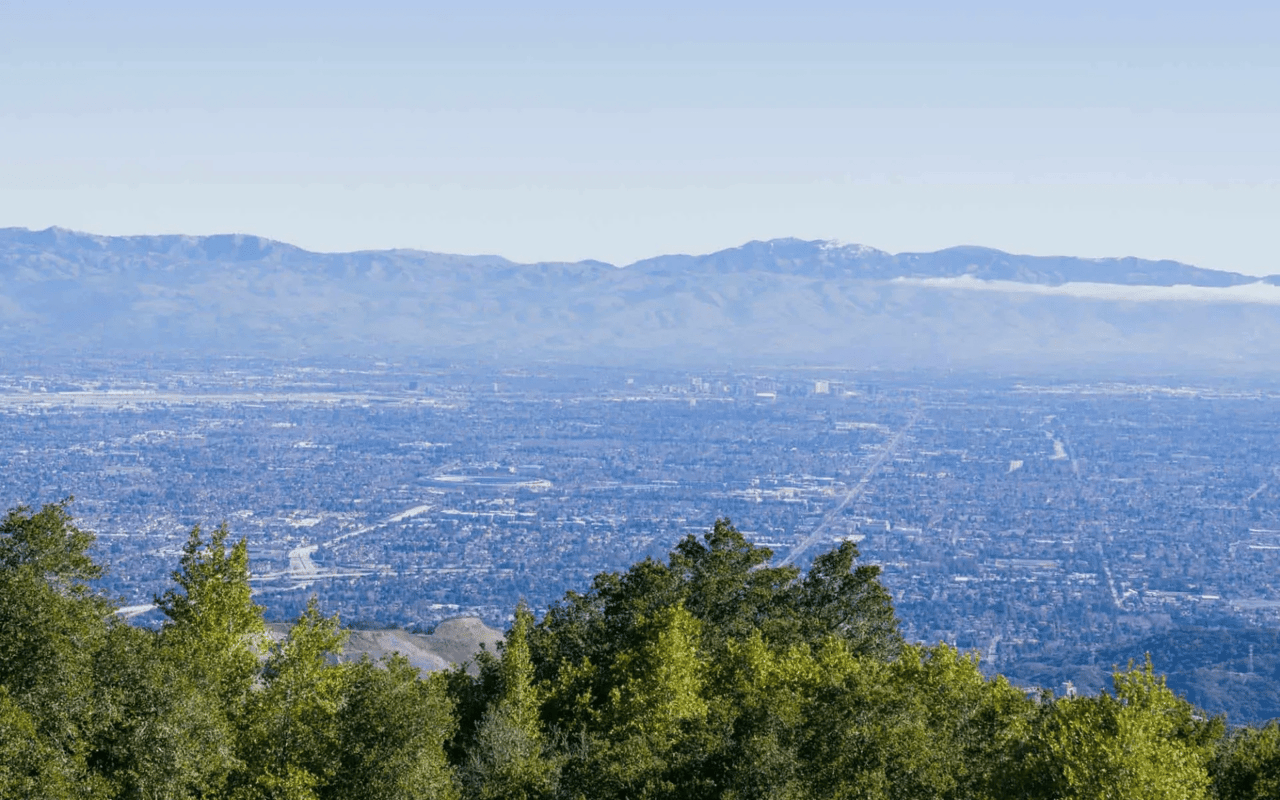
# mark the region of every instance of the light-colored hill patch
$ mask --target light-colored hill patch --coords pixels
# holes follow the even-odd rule
[[[348,630],[349,637],[341,661],[356,661],[366,655],[374,662],[393,653],[402,653],[422,674],[447,669],[455,665],[469,663],[482,649],[496,654],[504,633],[484,624],[482,620],[472,617],[461,617],[442,621],[431,634],[417,634],[399,629]],[[286,623],[272,623],[267,626],[272,639],[281,640],[286,637],[291,626]]]

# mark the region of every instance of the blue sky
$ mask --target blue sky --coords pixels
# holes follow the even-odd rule
[[[1256,274],[1280,273],[1273,240],[1280,214],[1280,3],[997,3],[644,3],[622,10],[597,3],[220,2],[208,4],[48,1],[0,6],[0,226],[64,226],[103,234],[251,232],[322,250],[400,247],[501,254],[519,260],[595,258],[621,264],[664,252],[704,252],[777,235],[837,239],[897,251],[979,244],[1025,253],[1162,257]]]

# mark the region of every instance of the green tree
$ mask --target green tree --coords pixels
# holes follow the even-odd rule
[[[560,668],[575,669],[585,661],[603,668],[612,663],[618,653],[635,646],[641,621],[679,603],[701,622],[705,649],[716,650],[728,639],[748,633],[767,619],[778,591],[799,574],[793,567],[767,568],[772,551],[751,544],[726,520],[721,520],[700,540],[692,534],[677,544],[666,563],[653,559],[644,559],[623,573],[605,573],[595,576],[591,589],[585,594],[570,592],[562,602],[555,604],[531,636],[531,649],[539,680],[556,682]]]
[[[27,800],[31,798],[44,798],[48,800],[68,800],[76,796],[76,777],[68,772],[65,758],[51,746],[39,732],[30,716],[11,699],[6,688],[0,685],[0,800]]]
[[[164,646],[154,631],[121,625],[113,626],[95,661],[95,680],[104,710],[105,723],[95,736],[89,761],[91,769],[110,784],[112,797],[163,800],[207,796],[221,790],[231,769],[237,764],[232,739],[216,697],[201,691],[189,674],[185,662]]]
[[[939,796],[951,789],[946,772],[938,769],[938,754],[932,752],[926,711],[918,694],[904,690],[904,671],[882,661],[853,654],[845,642],[832,636],[816,652],[820,678],[804,726],[801,751],[815,796],[837,798],[906,798]],[[918,651],[904,651],[903,659],[920,658]]]
[[[679,578],[680,592],[673,600],[682,602],[692,615],[703,623],[704,645],[709,652],[719,651],[728,640],[745,638],[754,630],[763,629],[767,636],[771,631],[770,620],[778,614],[781,595],[799,578],[799,569],[789,566],[768,566],[773,554],[769,548],[753,545],[726,519],[719,519],[701,541],[691,534],[679,542],[670,557],[670,570]]]
[[[456,721],[446,693],[447,676],[436,674],[425,681],[419,680],[417,671],[403,656],[395,655],[378,666],[366,660],[351,666],[347,691],[339,718],[340,762],[330,788],[321,795],[332,800],[457,800],[459,793],[443,747],[454,732]]]
[[[647,671],[636,666],[653,663],[654,648],[672,646],[684,619],[696,623],[697,641],[680,645],[704,674],[718,673],[747,640],[793,658],[806,647],[833,641],[846,656],[891,660],[902,646],[892,605],[874,567],[854,566],[859,552],[850,542],[816,559],[807,576],[791,566],[771,567],[772,551],[752,544],[723,518],[702,537],[688,536],[676,545],[666,563],[648,558],[622,573],[597,574],[588,593],[570,593],[552,608],[530,638],[538,684],[545,689],[543,720],[571,742],[565,785],[589,794],[587,785],[610,796],[694,792],[713,785],[737,787],[738,796],[772,796],[768,792],[802,790],[797,754],[803,725],[782,725],[761,705],[740,695],[700,694],[706,711],[685,719],[662,737],[619,726],[618,719],[660,719],[639,713],[636,698],[689,697],[672,688],[678,672]],[[607,775],[612,789],[599,788]]]
[[[1207,767],[1213,755],[1214,742],[1222,733],[1222,720],[1203,720],[1188,703],[1174,695],[1165,685],[1164,677],[1155,675],[1149,658],[1143,668],[1114,673],[1115,694],[1061,699],[1055,702],[1039,738],[1039,767],[1051,777],[1050,795],[1065,800],[1099,800],[1117,798],[1129,800],[1192,800],[1208,797],[1209,781]]]
[[[163,640],[185,660],[198,686],[216,696],[230,715],[240,712],[258,672],[259,656],[265,649],[262,609],[252,602],[247,541],[242,538],[228,549],[229,530],[223,523],[205,541],[199,526],[194,527],[184,547],[179,567],[172,575],[175,586],[156,598],[156,604],[167,617],[163,630]]]
[[[639,619],[634,643],[618,655],[604,681],[608,689],[608,700],[579,732],[563,785],[570,796],[605,798],[695,797],[699,793],[699,766],[705,753],[702,731],[708,712],[703,675],[707,666],[700,656],[701,624],[679,603]]]
[[[903,646],[899,657],[889,665],[890,680],[896,694],[906,699],[909,718],[908,726],[916,729],[918,738],[899,758],[898,766],[904,783],[918,785],[917,791],[936,798],[990,798],[1003,796],[1009,789],[1006,774],[1014,765],[1012,758],[1016,743],[1025,737],[1035,712],[1035,704],[1002,678],[987,680],[980,672],[976,655],[965,655],[949,645],[941,644],[931,647]]]
[[[780,601],[790,613],[777,615],[788,622],[793,621],[800,640],[817,645],[827,636],[836,635],[847,640],[854,654],[870,656],[887,662],[898,655],[902,642],[891,598],[879,581],[880,567],[872,565],[854,565],[861,554],[853,541],[845,541],[833,550],[816,557],[802,580],[790,586]]]
[[[796,644],[784,650],[767,645],[758,631],[744,640],[730,642],[726,652],[710,672],[709,701],[712,729],[719,735],[703,771],[716,784],[726,788],[725,800],[768,798],[799,800],[813,796],[809,771],[799,752],[818,688],[822,681],[821,668],[807,644]]]
[[[534,673],[528,640],[534,619],[522,601],[516,609],[514,624],[505,638],[502,655],[497,667],[497,692],[476,729],[463,775],[470,796],[481,798],[508,798],[512,800],[528,800],[549,796],[554,789],[557,775],[556,765],[549,757],[540,717],[540,699],[533,683]]]
[[[685,721],[705,718],[708,709],[703,694],[703,672],[705,668],[698,651],[702,625],[683,605],[675,605],[640,620],[638,646],[621,654],[614,664],[609,706],[604,719],[607,728],[616,737],[639,737],[661,748],[670,747]]]
[[[339,709],[345,689],[346,670],[330,661],[340,655],[346,637],[336,617],[323,617],[314,596],[283,642],[273,645],[262,671],[261,688],[251,695],[240,739],[243,768],[237,779],[237,793],[243,797],[309,800],[332,778],[340,758]]]
[[[647,558],[624,573],[597,574],[588,593],[570,592],[564,600],[554,605],[530,638],[537,680],[553,688],[543,713],[548,724],[572,731],[583,721],[576,718],[582,708],[600,708],[607,700],[611,666],[621,653],[638,645],[642,620],[680,604],[701,624],[700,650],[713,662],[730,642],[761,632],[769,645],[785,649],[800,642],[818,643],[831,634],[847,639],[859,653],[891,658],[901,643],[890,599],[879,583],[876,567],[853,567],[859,552],[851,543],[818,558],[803,581],[796,567],[770,567],[771,550],[751,544],[727,519],[721,519],[701,538],[690,535],[677,544],[666,563]]]
[[[1272,800],[1280,796],[1280,722],[1274,720],[1261,728],[1240,728],[1222,739],[1210,769],[1214,796],[1220,800]]]
[[[105,571],[87,553],[95,538],[74,526],[66,508],[68,501],[44,506],[38,513],[22,506],[10,511],[0,523],[0,686],[6,691],[7,703],[23,711],[23,716],[10,711],[12,725],[29,719],[51,762],[49,774],[76,776],[78,793],[92,795],[101,788],[86,771],[85,760],[94,733],[103,721],[93,679],[93,661],[113,622],[114,607],[89,585]]]

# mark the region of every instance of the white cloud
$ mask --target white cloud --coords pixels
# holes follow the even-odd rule
[[[1280,305],[1280,286],[1264,283],[1260,281],[1228,287],[1210,287],[1186,285],[1160,286],[1144,286],[1083,282],[1072,282],[1059,285],[1048,285],[999,280],[984,280],[966,276],[935,278],[896,278],[891,283],[947,289],[1060,296],[1121,302],[1184,302],[1243,303],[1267,305]]]

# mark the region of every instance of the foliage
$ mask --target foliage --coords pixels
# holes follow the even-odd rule
[[[581,728],[580,746],[568,768],[567,786],[578,795],[601,797],[664,797],[678,788],[687,792],[691,787],[682,784],[680,773],[690,771],[690,744],[697,744],[696,731],[707,718],[708,708],[704,695],[702,671],[705,665],[699,653],[702,625],[679,603],[637,619],[637,647],[619,654],[606,681],[611,686],[606,704],[589,721],[590,728]]]
[[[10,511],[0,523],[0,689],[4,690],[7,723],[23,729],[29,724],[36,733],[36,750],[23,750],[28,755],[43,752],[40,775],[61,775],[81,793],[98,793],[101,788],[84,766],[89,745],[102,719],[93,678],[93,660],[111,626],[112,606],[92,589],[89,583],[105,571],[88,554],[94,536],[75,527],[66,508],[69,500],[33,512],[23,506]]]
[[[105,723],[92,742],[90,766],[110,784],[112,796],[136,798],[192,798],[222,789],[236,763],[233,732],[216,697],[201,691],[184,663],[153,631],[119,625],[113,626],[95,660],[95,678],[105,715]]]
[[[443,747],[456,726],[444,676],[437,675],[423,682],[404,656],[394,656],[378,666],[366,660],[351,666],[342,712],[338,718],[339,760],[328,797],[350,800],[457,800],[459,794]]]
[[[816,557],[803,580],[788,587],[784,601],[800,640],[815,644],[834,634],[847,641],[853,653],[889,661],[896,656],[902,643],[889,594],[879,582],[880,567],[872,565],[854,565],[860,554],[855,543],[847,540],[833,550]]]
[[[533,671],[528,642],[533,616],[522,602],[516,610],[514,623],[505,640],[501,659],[496,666],[497,685],[495,695],[476,728],[463,774],[469,796],[480,798],[508,798],[523,800],[550,796],[555,784],[556,768],[547,751],[539,713],[538,694],[533,684]]]
[[[185,545],[178,569],[171,575],[176,585],[155,600],[166,617],[164,640],[186,660],[196,681],[220,699],[230,714],[240,713],[258,669],[259,655],[264,647],[262,609],[251,600],[247,543],[243,538],[228,549],[229,531],[224,523],[205,540],[198,525],[193,528]]]
[[[725,519],[720,519],[701,541],[691,535],[679,542],[666,563],[647,558],[624,573],[597,574],[589,593],[570,592],[564,600],[552,607],[530,638],[537,679],[558,687],[544,710],[548,724],[572,728],[574,713],[562,704],[580,702],[587,697],[598,708],[608,699],[612,665],[622,652],[639,644],[645,622],[664,609],[682,605],[700,624],[700,649],[710,658],[720,658],[728,644],[758,632],[775,648],[800,642],[815,644],[830,634],[846,640],[859,652],[887,658],[901,643],[890,598],[877,581],[878,567],[852,567],[859,553],[852,541],[815,560],[815,568],[801,581],[799,569],[788,566],[770,567],[771,550],[751,544]]]
[[[261,687],[250,695],[239,740],[243,766],[237,778],[237,793],[247,797],[284,798],[303,800],[316,797],[316,789],[333,777],[332,773],[339,756],[338,718],[346,679],[345,670],[329,665],[329,656],[339,654],[345,637],[336,617],[324,618],[313,598],[284,641],[272,646],[260,673]]]
[[[67,773],[66,766],[60,756],[38,731],[33,720],[20,706],[11,699],[6,688],[0,685],[0,800],[16,800],[37,797],[54,799],[73,797],[74,778]]]
[[[725,519],[704,536],[684,538],[664,561],[649,558],[620,573],[598,574],[587,592],[568,594],[540,620],[521,602],[499,654],[481,653],[472,664],[424,678],[402,657],[341,663],[344,631],[312,601],[283,640],[270,645],[250,589],[247,545],[220,526],[209,537],[192,530],[170,589],[157,599],[168,620],[158,632],[117,623],[113,605],[91,589],[102,568],[88,555],[93,537],[75,528],[64,504],[10,511],[0,527],[0,797],[266,800],[522,798],[900,799],[1203,798],[1250,800],[1280,796],[1280,725],[1230,732],[1172,693],[1150,665],[1115,672],[1113,694],[1037,701],[999,677],[984,677],[975,657],[948,647],[904,643],[876,567],[858,564],[858,548],[848,541],[817,557],[807,571],[772,564],[770,550],[752,545]]]
[[[1214,795],[1222,800],[1261,800],[1280,797],[1280,721],[1274,720],[1261,729],[1245,728],[1234,731],[1220,741],[1212,768]]]
[[[1222,737],[1222,721],[1198,719],[1194,708],[1168,690],[1163,677],[1155,675],[1149,658],[1144,667],[1114,674],[1115,694],[1061,699],[1055,703],[1038,737],[1039,761],[1051,780],[1052,797],[1085,799],[1130,798],[1137,800],[1191,800],[1208,797],[1210,778],[1208,771],[1216,739]]]

